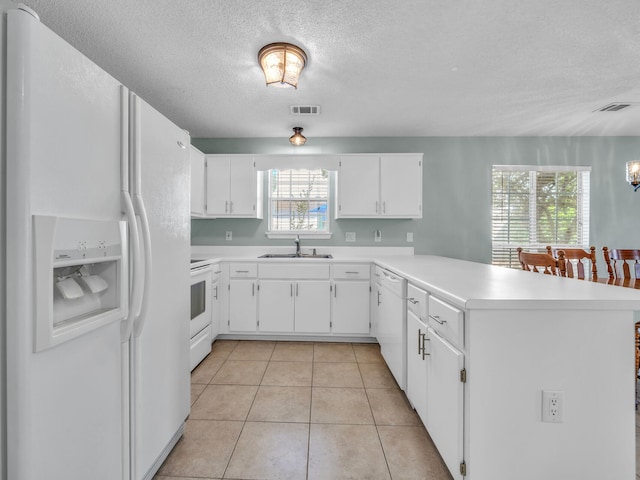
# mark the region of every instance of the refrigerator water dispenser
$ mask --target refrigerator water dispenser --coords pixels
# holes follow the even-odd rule
[[[38,352],[69,340],[109,323],[126,318],[128,311],[128,291],[126,223],[121,221],[109,221],[87,220],[35,215],[34,220],[34,232],[36,304],[34,351]]]

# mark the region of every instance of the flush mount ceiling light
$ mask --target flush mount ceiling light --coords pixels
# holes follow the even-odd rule
[[[301,127],[293,127],[294,135],[292,135],[289,139],[290,143],[295,146],[301,146],[305,144],[307,139],[302,134],[303,128]]]
[[[626,163],[626,179],[629,184],[633,187],[636,192],[640,187],[640,161],[636,160],[637,161],[630,161]]]
[[[285,87],[292,87],[297,89],[298,80],[299,76],[307,61],[307,57],[304,51],[300,48],[294,45],[287,43],[280,42],[270,44],[263,47],[258,54],[258,59],[265,76],[267,86]]]

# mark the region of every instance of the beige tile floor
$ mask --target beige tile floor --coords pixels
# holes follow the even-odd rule
[[[383,361],[377,344],[302,343],[259,341],[215,341],[211,354],[192,372],[191,394],[192,407],[184,435],[159,470],[156,480],[262,479],[306,479],[313,480],[356,479],[451,480],[450,476],[431,440]]]

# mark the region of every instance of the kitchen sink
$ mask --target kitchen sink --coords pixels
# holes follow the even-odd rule
[[[325,259],[329,259],[333,258],[331,254],[302,254],[298,255],[294,253],[289,254],[265,254],[258,257],[259,258],[310,258]]]

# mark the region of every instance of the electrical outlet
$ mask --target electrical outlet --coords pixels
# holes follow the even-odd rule
[[[414,240],[413,232],[407,232],[406,235],[406,240],[408,243],[412,243]]]
[[[376,230],[374,233],[374,242],[381,242],[382,237],[381,230]]]
[[[542,422],[559,423],[563,422],[563,391],[554,391],[542,390]]]
[[[346,232],[346,242],[355,242],[356,240],[356,232]]]
[[[232,231],[226,231],[225,239],[228,241],[231,241],[232,239]]]

